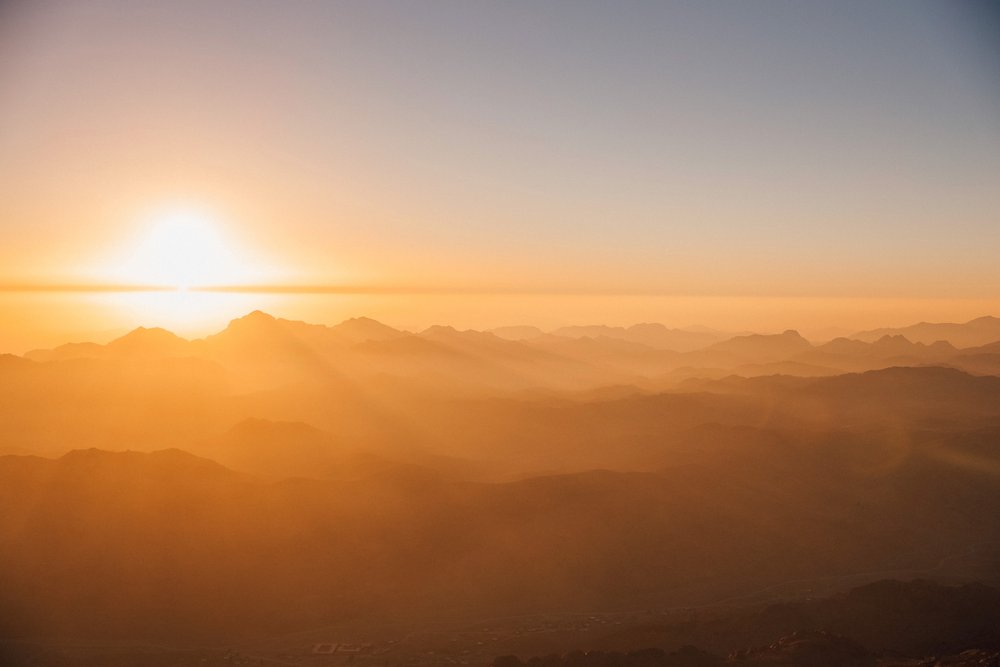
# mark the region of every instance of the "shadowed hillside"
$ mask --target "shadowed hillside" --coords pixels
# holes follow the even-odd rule
[[[904,643],[865,608],[926,619],[924,651],[939,637],[978,637],[978,625],[934,615],[935,605],[966,619],[970,609],[932,586],[864,588],[826,603],[800,601],[814,591],[832,593],[884,577],[995,582],[999,581],[1000,508],[1000,377],[952,367],[993,349],[917,343],[895,336],[868,342],[840,338],[817,347],[796,333],[742,335],[683,353],[633,339],[664,333],[652,326],[579,335],[463,331],[441,326],[410,334],[361,317],[333,327],[283,320],[255,311],[205,340],[186,341],[160,329],[139,329],[106,345],[75,345],[0,360],[0,424],[9,456],[0,457],[1,635],[25,641],[142,642],[175,646],[257,641],[326,626],[390,637],[394,628],[477,619],[547,617],[566,642],[582,636],[618,651],[659,645],[676,651],[681,636],[718,655],[756,645],[736,661],[798,664],[796,655],[850,650],[824,638],[771,643],[794,632],[833,632],[876,652]],[[628,625],[617,635],[569,623],[574,614],[622,615],[653,609],[698,614],[698,627]],[[780,604],[749,617],[702,615],[766,601]],[[767,374],[770,369],[824,368],[807,376]]]

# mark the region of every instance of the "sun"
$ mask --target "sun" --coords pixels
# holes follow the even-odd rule
[[[86,277],[106,289],[96,290],[87,297],[96,308],[110,312],[131,325],[160,326],[186,336],[199,336],[216,329],[220,323],[256,309],[271,308],[276,302],[267,290],[288,280],[292,273],[270,253],[263,253],[256,244],[247,241],[256,227],[247,223],[239,224],[204,207],[184,205],[156,208],[129,217],[131,233],[122,237],[95,261]]]
[[[215,286],[227,286],[245,284],[259,278],[260,269],[240,253],[232,240],[226,238],[217,220],[207,213],[193,210],[181,210],[159,214],[148,221],[133,245],[126,250],[116,269],[117,278],[133,285],[182,289]]]

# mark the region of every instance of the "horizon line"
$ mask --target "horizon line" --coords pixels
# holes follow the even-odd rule
[[[344,294],[403,295],[407,294],[450,295],[499,295],[576,296],[654,296],[682,298],[708,298],[717,299],[734,298],[757,299],[817,299],[884,300],[891,299],[914,300],[1000,300],[1000,295],[988,296],[965,296],[961,297],[904,295],[784,294],[710,293],[684,292],[660,288],[554,288],[483,286],[476,287],[444,286],[430,286],[310,284],[201,285],[193,286],[104,283],[0,283],[0,293],[141,293],[188,292],[246,294]]]

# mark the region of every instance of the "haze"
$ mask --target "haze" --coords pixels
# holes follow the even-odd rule
[[[984,2],[354,2],[0,1],[0,665],[70,667],[349,666],[382,667],[998,667],[1000,654],[1000,12]]]

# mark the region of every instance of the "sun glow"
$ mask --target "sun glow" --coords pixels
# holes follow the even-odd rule
[[[181,289],[200,287],[239,285],[258,281],[265,277],[263,269],[244,254],[239,253],[232,240],[225,237],[218,223],[209,215],[196,211],[172,211],[156,216],[134,244],[125,251],[123,259],[116,263],[116,278],[130,284]]]

